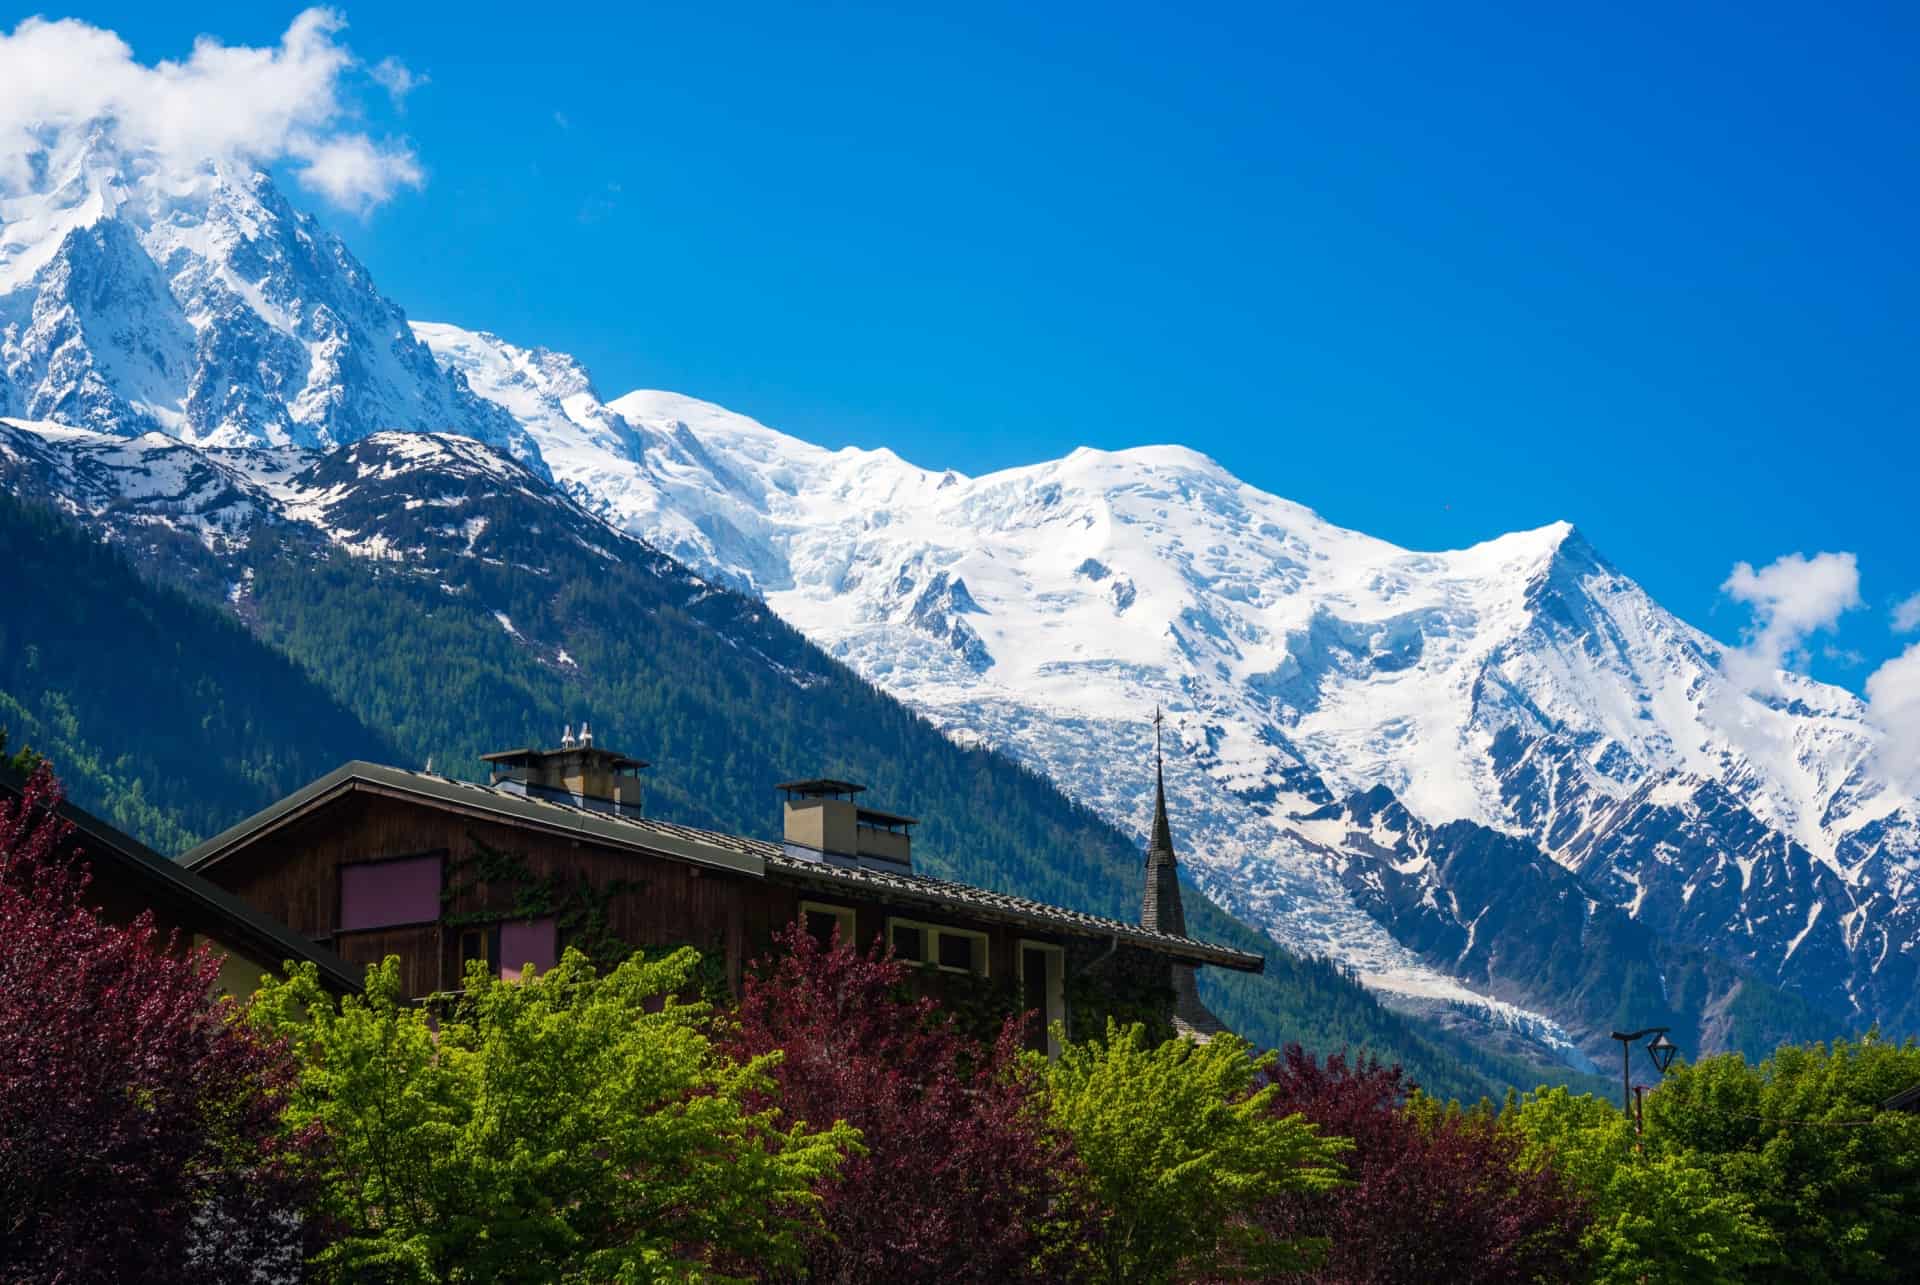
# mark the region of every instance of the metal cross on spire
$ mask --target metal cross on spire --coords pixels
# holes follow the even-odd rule
[[[1163,716],[1160,706],[1156,703],[1153,719],[1155,731],[1156,767],[1163,762],[1161,740],[1161,735]]]

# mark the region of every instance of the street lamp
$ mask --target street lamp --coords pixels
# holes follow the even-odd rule
[[[1663,1030],[1645,1047],[1657,1071],[1664,1075],[1678,1051],[1678,1046],[1669,1039]]]
[[[1652,1027],[1628,1033],[1613,1031],[1610,1037],[1622,1043],[1623,1112],[1635,1119],[1637,1133],[1639,1129],[1639,1121],[1633,1109],[1633,1094],[1630,1071],[1630,1051],[1633,1043],[1649,1035],[1656,1037],[1646,1045],[1646,1051],[1657,1072],[1664,1075],[1679,1047],[1667,1038],[1668,1027]]]

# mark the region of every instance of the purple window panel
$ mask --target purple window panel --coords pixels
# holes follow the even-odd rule
[[[340,932],[436,921],[441,917],[441,857],[437,856],[340,866]]]
[[[500,976],[507,980],[519,980],[525,967],[529,965],[542,972],[554,967],[557,961],[557,937],[556,922],[552,917],[535,920],[503,923],[500,928]]]

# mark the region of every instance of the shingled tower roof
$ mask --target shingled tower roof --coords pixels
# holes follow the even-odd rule
[[[1150,843],[1147,851],[1145,888],[1141,917],[1142,927],[1185,936],[1184,911],[1178,877],[1178,864],[1172,841],[1166,807],[1163,769],[1156,752],[1156,784],[1155,807]]]
[[[1178,863],[1167,813],[1160,734],[1163,717],[1157,706],[1155,712],[1155,809],[1146,862],[1146,875],[1141,918],[1142,927],[1185,936],[1185,916],[1178,876]],[[1171,980],[1175,994],[1174,1025],[1178,1032],[1203,1042],[1227,1029],[1202,1003],[1197,993],[1196,970],[1189,965],[1172,965]]]

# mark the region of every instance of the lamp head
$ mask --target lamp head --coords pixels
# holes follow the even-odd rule
[[[1666,1033],[1662,1030],[1645,1047],[1657,1070],[1664,1076],[1678,1050],[1678,1046],[1668,1038]]]

